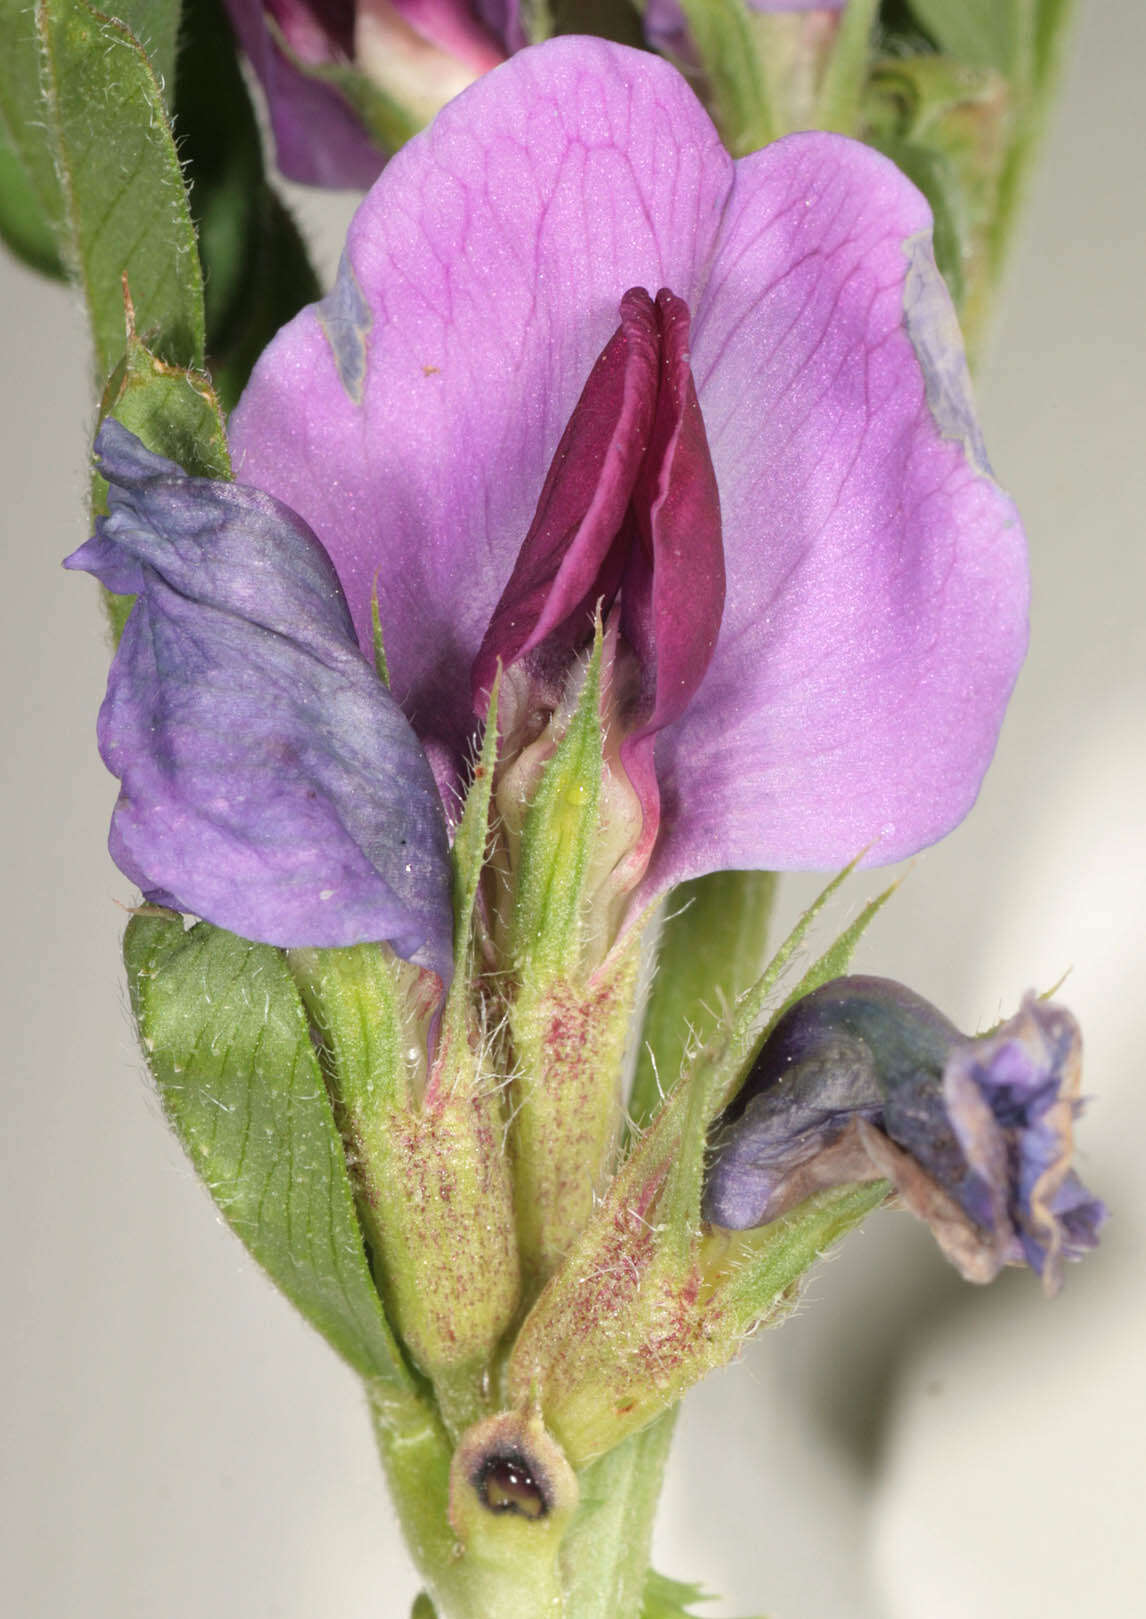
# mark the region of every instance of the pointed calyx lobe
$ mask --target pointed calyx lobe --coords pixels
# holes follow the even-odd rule
[[[473,668],[474,708],[484,713],[496,670],[524,660],[545,680],[590,640],[595,613],[617,611],[622,637],[637,665],[636,688],[619,717],[624,734],[622,759],[643,803],[646,841],[655,833],[656,787],[651,764],[654,734],[682,714],[702,680],[716,643],[724,603],[725,579],[718,492],[690,364],[688,307],[664,287],[654,301],[644,289],[634,287],[621,299],[619,327],[596,361],[551,463],[529,531],[485,634]]]

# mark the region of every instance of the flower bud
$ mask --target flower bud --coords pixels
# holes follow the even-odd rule
[[[316,185],[352,188],[372,184],[389,153],[431,120],[445,103],[528,41],[516,4],[486,5],[481,0],[226,0],[233,27],[266,94],[279,167],[288,178]]]

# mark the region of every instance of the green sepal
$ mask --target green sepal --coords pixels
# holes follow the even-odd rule
[[[106,386],[100,408],[100,420],[110,415],[136,435],[147,448],[178,463],[192,476],[229,479],[232,473],[221,407],[205,373],[170,365],[157,358],[136,335],[130,303],[126,312],[126,352]],[[114,645],[118,645],[135,597],[130,595],[117,595],[104,589],[102,593]],[[93,518],[107,514],[107,484],[98,471],[92,471],[91,508]]]
[[[583,1228],[615,1162],[622,1124],[622,1069],[638,987],[640,928],[618,943],[614,937],[610,881],[616,864],[627,854],[640,823],[627,818],[635,800],[622,769],[614,773],[605,761],[605,726],[601,711],[605,643],[599,623],[594,644],[562,736],[543,765],[528,764],[532,790],[523,820],[512,768],[496,784],[503,833],[512,847],[506,891],[514,894],[508,921],[510,974],[507,994],[512,1084],[511,1138],[519,1246],[529,1295],[539,1289]]]
[[[64,202],[64,256],[86,299],[100,377],[110,375],[124,353],[123,276],[127,276],[141,338],[168,364],[201,367],[205,356],[202,278],[183,177],[161,87],[147,54],[126,24],[92,9],[82,0],[39,0],[35,16],[43,51],[44,114],[55,149]]]
[[[437,976],[398,960],[385,945],[363,944],[351,948],[290,951],[291,968],[322,1044],[322,1059],[352,1174],[360,1219],[372,1249],[375,1279],[394,1326],[419,1369],[433,1381],[446,1425],[455,1433],[489,1410],[484,1374],[489,1360],[518,1308],[519,1276],[510,1181],[496,1082],[479,1032],[459,1017],[444,1017],[431,1052],[441,987]]]
[[[342,1147],[311,1039],[306,1015],[281,953],[201,922],[185,933],[182,919],[168,912],[149,910],[135,914],[126,931],[124,953],[132,1005],[144,1052],[172,1126],[227,1222],[287,1297],[362,1377],[392,1394],[413,1393],[414,1383],[393,1338],[371,1279]]]
[[[724,1015],[761,973],[776,884],[775,873],[751,871],[720,871],[680,885],[669,894],[658,945],[655,974],[647,1000],[634,1079],[628,1108],[631,1127],[640,1131],[682,1075],[689,1053],[705,1045]]]
[[[204,275],[207,360],[225,410],[235,404],[256,358],[278,328],[321,292],[293,219],[267,182],[257,121],[238,60],[234,34],[220,0],[196,0],[188,9],[181,41],[176,96],[176,122]]]
[[[599,627],[574,713],[533,794],[522,825],[518,849],[509,951],[514,970],[535,988],[565,972],[578,960],[586,909],[586,886],[599,833],[599,811],[604,763],[604,727],[600,709],[603,638]]]
[[[455,929],[454,954],[455,979],[451,988],[447,1017],[469,996],[474,933],[475,905],[488,851],[490,808],[498,749],[498,709],[501,676],[499,671],[490,694],[480,754],[475,764],[462,815],[456,829],[451,851]]]
[[[576,1467],[610,1448],[667,1409],[698,1379],[732,1358],[754,1326],[786,1309],[810,1264],[887,1195],[883,1182],[824,1192],[760,1231],[734,1234],[705,1231],[700,1218],[707,1131],[742,1081],[767,1030],[789,1004],[844,971],[863,932],[893,889],[878,896],[809,968],[776,1008],[776,989],[818,915],[854,867],[849,867],[830,883],[791,931],[765,971],[695,1057],[685,1081],[677,1086],[632,1150],[566,1258],[520,1329],[507,1370],[511,1399],[537,1398],[546,1421]]]
[[[855,868],[855,861],[826,886],[789,933],[756,983],[744,993],[724,1027],[716,1032],[708,1047],[697,1054],[688,1078],[680,1147],[671,1165],[663,1201],[663,1212],[668,1231],[674,1234],[680,1256],[689,1250],[700,1216],[707,1135],[712,1124],[736,1094],[773,1027],[788,1008],[826,982],[845,973],[862,936],[899,885],[895,881],[863,907],[851,924],[815,959],[776,1006],[773,999],[785,972],[827,903]]]
[[[385,651],[384,637],[378,601],[377,580],[372,587],[371,599],[372,654],[375,671],[382,684],[390,690],[390,674]]]

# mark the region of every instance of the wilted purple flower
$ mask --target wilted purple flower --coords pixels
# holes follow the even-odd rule
[[[563,39],[521,54],[474,85],[393,160],[354,218],[335,293],[288,325],[262,357],[231,423],[237,472],[304,515],[332,556],[365,647],[376,578],[394,693],[433,755],[460,778],[472,736],[474,659],[559,653],[564,662],[590,633],[593,607],[621,592],[621,634],[637,660],[640,689],[629,733],[654,760],[660,808],[642,791],[650,859],[629,914],[676,881],[717,868],[833,867],[871,844],[871,861],[892,861],[945,834],[968,810],[990,757],[1026,640],[1026,573],[1021,528],[985,463],[950,302],[932,264],[928,206],[892,164],[871,150],[833,135],[797,135],[733,164],[686,83],[663,61],[597,40]],[[678,336],[672,362],[644,314],[634,323],[628,289],[656,290]],[[715,502],[705,467],[716,474],[726,590],[720,610]],[[594,362],[623,383],[595,405]],[[658,402],[675,389],[671,430]]]
[[[740,1230],[771,1222],[819,1189],[854,1181],[889,1178],[911,1210],[930,1223],[944,1252],[970,1281],[989,1282],[1004,1264],[1028,1263],[1041,1277],[1048,1292],[1058,1291],[1064,1262],[1094,1247],[1107,1210],[1085,1188],[1071,1168],[1074,1120],[1079,1111],[1080,1039],[1077,1025],[1067,1010],[1028,996],[1017,1015],[988,1036],[966,1038],[931,1005],[896,982],[852,976],[835,980],[798,1002],[778,1021],[719,1131],[705,1192],[705,1217],[713,1224]]]
[[[191,479],[109,419],[96,440],[100,469],[109,484],[109,514],[65,565],[92,572],[112,591],[138,593],[112,669],[99,727],[101,754],[123,784],[110,832],[112,857],[150,900],[199,914],[244,936],[287,947],[388,939],[400,954],[449,978],[452,933],[449,860],[442,806],[429,765],[406,719],[358,648],[343,593],[328,558],[304,523],[270,496],[232,483]]]
[[[354,69],[392,101],[400,117],[416,124],[428,122],[446,101],[525,43],[517,0],[225,0],[237,35],[266,95],[278,166],[288,178],[314,185],[365,189],[377,176],[388,155],[327,71]]]

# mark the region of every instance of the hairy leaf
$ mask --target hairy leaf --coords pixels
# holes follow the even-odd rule
[[[0,177],[0,231],[9,247],[33,267],[54,274],[63,274],[56,243],[63,216],[63,204],[52,147],[44,132],[45,115],[40,85],[40,50],[34,10],[29,0],[0,0],[0,147],[4,152]]]
[[[219,0],[198,0],[189,8],[182,37],[176,96],[176,122],[204,275],[207,362],[225,410],[236,402],[255,360],[274,332],[320,291],[301,238],[288,211],[267,183],[257,122],[237,57],[234,35]]]
[[[43,50],[44,116],[56,149],[63,194],[64,253],[87,300],[99,372],[107,376],[120,360],[125,348],[123,277],[127,277],[140,335],[161,359],[172,365],[202,366],[204,355],[202,278],[182,174],[159,80],[146,52],[125,24],[94,10],[81,0],[39,0],[35,17]]]
[[[298,993],[280,953],[201,922],[185,934],[181,918],[155,912],[135,915],[126,932],[125,956],[132,1002],[145,1052],[173,1128],[229,1224],[292,1302],[362,1376],[401,1391],[412,1386],[370,1276],[343,1151]]]
[[[0,237],[13,253],[30,267],[44,274],[59,278],[65,274],[57,249],[55,229],[44,207],[20,150],[6,125],[0,102]]]

